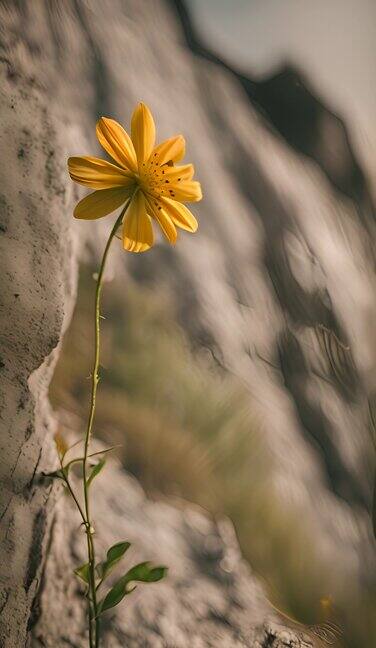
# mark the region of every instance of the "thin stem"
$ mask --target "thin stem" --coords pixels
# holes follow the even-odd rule
[[[87,523],[86,519],[85,514],[77,497],[70,483],[68,475],[67,466],[63,467],[63,459],[61,456],[60,461],[61,469],[63,476],[64,481],[68,489],[70,494],[76,505],[82,519],[83,524],[86,528]],[[89,631],[89,644],[91,648],[93,644],[93,638],[92,625],[91,620],[92,616],[90,598],[88,601]]]
[[[120,225],[129,202],[128,202],[121,212],[112,229],[106,244],[98,274],[95,298],[95,347],[93,368],[92,375],[91,398],[90,410],[89,415],[84,444],[84,455],[82,464],[83,470],[83,480],[85,523],[87,542],[89,569],[89,642],[90,648],[98,648],[100,628],[99,623],[95,579],[95,550],[93,538],[93,529],[90,516],[90,512],[88,478],[88,456],[96,405],[96,396],[99,379],[98,375],[100,351],[100,300],[102,287],[102,283],[107,257],[110,249],[111,243]],[[93,635],[93,622],[95,619],[95,632]]]
[[[79,502],[71,485],[67,474],[65,472],[64,477],[64,481],[68,489],[70,494],[76,505],[82,519],[84,525],[86,526],[86,520],[85,515]],[[64,469],[62,469],[63,471],[64,473]]]

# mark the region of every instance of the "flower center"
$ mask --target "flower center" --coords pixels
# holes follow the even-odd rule
[[[175,193],[171,185],[172,184],[168,177],[166,172],[169,167],[173,166],[173,161],[160,165],[158,161],[158,154],[154,153],[148,161],[143,163],[142,164],[139,169],[138,182],[141,190],[153,196],[163,196],[173,198],[175,197]]]

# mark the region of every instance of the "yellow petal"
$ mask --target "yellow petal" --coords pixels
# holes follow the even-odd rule
[[[104,189],[95,191],[84,198],[75,206],[74,215],[77,218],[86,219],[90,220],[100,218],[109,214],[125,203],[132,190],[122,187]]]
[[[153,151],[153,156],[157,157],[159,165],[165,164],[171,161],[176,162],[180,161],[185,155],[185,140],[182,135],[178,135],[163,142],[156,147]]]
[[[167,212],[163,208],[162,204],[154,198],[147,196],[146,199],[147,201],[148,211],[150,210],[151,214],[157,221],[163,233],[167,239],[171,244],[175,243],[177,239],[177,232],[175,226]]]
[[[183,229],[190,232],[194,232],[197,230],[198,226],[197,220],[187,207],[184,205],[168,198],[163,197],[159,200],[163,206],[165,211],[170,217],[174,223],[174,224]]]
[[[134,252],[143,252],[151,248],[154,242],[154,237],[151,220],[146,210],[145,198],[141,191],[138,191],[132,200],[126,212],[123,227],[123,245],[124,249]]]
[[[155,144],[155,124],[151,113],[148,107],[144,104],[140,103],[133,112],[131,123],[131,129],[132,139],[138,162],[140,165],[148,160]]]
[[[102,146],[109,155],[124,168],[136,172],[137,170],[137,162],[136,155],[133,144],[130,137],[119,123],[112,119],[104,117],[101,117],[97,124],[96,129],[97,138]]]
[[[202,196],[201,186],[199,182],[195,181],[182,181],[172,183],[169,189],[170,197],[174,200],[181,202],[197,202],[201,200]]]
[[[170,183],[174,182],[180,182],[184,180],[192,180],[194,173],[194,167],[191,163],[186,165],[176,166],[169,166],[165,165],[162,170],[162,173],[167,181],[168,179]]]
[[[104,160],[88,156],[81,157],[70,157],[68,160],[68,166],[70,177],[76,182],[94,189],[101,189],[119,186],[133,186],[134,180],[130,173],[119,167],[111,163]]]

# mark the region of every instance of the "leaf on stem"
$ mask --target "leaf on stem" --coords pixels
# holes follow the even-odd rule
[[[88,455],[88,459],[94,457],[105,454],[119,447],[121,447],[120,445],[116,445],[105,449],[92,453]],[[73,459],[67,463],[64,467],[64,468],[67,475],[72,465],[74,465],[78,463],[82,463],[84,461],[84,457],[78,457],[74,459]]]
[[[104,466],[106,462],[107,461],[103,458],[104,459],[99,460],[97,464],[93,467],[91,472],[87,480],[87,486],[89,487],[96,476],[100,473]]]
[[[97,564],[96,569],[99,577],[101,578],[101,582],[107,577],[116,565],[122,558],[131,545],[128,541],[123,541],[117,543],[111,547],[107,552],[106,560]]]
[[[96,456],[97,456],[108,453],[117,448],[121,447],[121,445],[120,444],[116,444],[118,445],[111,446],[102,450],[98,451],[94,453],[89,454],[88,457],[89,458]]]
[[[124,576],[119,579],[99,604],[99,614],[102,614],[104,611],[114,607],[120,603],[124,597],[132,592],[136,587],[129,587],[130,582],[141,582],[150,583],[159,581],[164,577],[167,571],[167,567],[159,566],[153,568],[150,562],[143,562],[130,569]]]
[[[79,567],[74,570],[74,574],[77,576],[86,583],[88,584],[89,582],[89,563],[85,563]]]

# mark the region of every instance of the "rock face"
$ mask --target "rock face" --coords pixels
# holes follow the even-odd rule
[[[372,247],[374,226],[372,200],[343,123],[302,87],[297,95],[295,72],[256,84],[196,47],[181,3],[109,0],[88,3],[65,0],[61,3],[0,3],[1,143],[0,233],[3,286],[1,298],[1,482],[1,644],[8,648],[24,645],[28,635],[32,646],[84,645],[77,603],[65,594],[73,588],[67,568],[79,556],[73,533],[76,522],[62,499],[56,507],[50,486],[37,477],[50,466],[52,420],[46,395],[59,343],[73,309],[78,259],[84,243],[101,244],[108,222],[92,227],[72,221],[72,207],[80,192],[68,180],[64,165],[68,154],[95,154],[94,127],[96,117],[109,114],[125,124],[135,103],[142,99],[153,108],[161,138],[184,130],[206,198],[197,208],[201,231],[195,238],[183,237],[174,251],[162,245],[141,258],[128,256],[119,260],[138,281],[168,281],[175,293],[182,321],[195,345],[209,347],[224,370],[233,372],[247,384],[260,409],[269,443],[279,466],[272,478],[282,497],[309,512],[316,534],[317,551],[345,570],[345,582],[361,582],[375,572],[369,511],[374,458],[370,450],[368,410],[372,410],[375,360],[375,277]],[[139,552],[169,563],[172,579],[133,598],[123,622],[118,615],[108,629],[108,646],[165,646],[306,645],[267,621],[267,602],[237,555],[233,541],[223,540],[222,531],[199,514],[149,502],[120,472],[100,496],[98,505],[118,514],[114,538],[131,533]],[[313,120],[311,126],[296,133],[277,105],[282,96],[286,106],[304,105]],[[118,492],[133,493],[123,501]],[[175,5],[184,19],[182,30]]]
[[[1,294],[1,404],[0,408],[1,438],[0,478],[1,482],[1,593],[0,597],[1,619],[0,644],[6,646],[24,646],[25,632],[36,591],[48,530],[51,486],[39,486],[34,479],[49,462],[51,424],[47,392],[56,357],[54,353],[73,305],[77,266],[74,256],[65,196],[66,179],[63,160],[54,155],[60,147],[58,130],[37,90],[24,80],[12,80],[3,61],[0,99],[3,124],[0,137],[3,163],[1,167],[0,216],[1,273],[3,278]]]
[[[182,505],[178,508],[165,503],[148,501],[137,482],[112,465],[110,483],[95,492],[95,517],[106,521],[106,529],[97,544],[105,555],[105,548],[122,538],[134,542],[134,549],[129,549],[132,563],[148,559],[169,565],[169,575],[166,580],[153,586],[141,587],[103,623],[103,645],[113,648],[125,645],[134,648],[143,646],[184,648],[188,645],[200,647],[235,646],[268,646],[267,640],[275,634],[274,646],[278,646],[278,637],[295,637],[298,645],[313,645],[307,636],[307,644],[301,644],[292,630],[273,625],[273,617],[261,589],[251,575],[248,566],[242,561],[231,522],[223,520],[216,525],[200,510],[190,505]],[[36,605],[31,644],[33,648],[54,647],[58,645],[85,646],[83,608],[78,602],[79,586],[72,577],[72,568],[84,560],[82,537],[77,531],[78,517],[72,514],[71,502],[63,498],[56,507],[50,547],[42,578],[43,585]],[[62,609],[69,622],[62,624]]]

